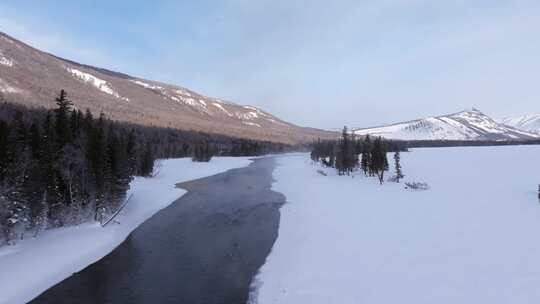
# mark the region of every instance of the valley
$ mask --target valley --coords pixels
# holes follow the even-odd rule
[[[0,304],[483,304],[527,304],[540,302],[540,245],[535,234],[540,230],[540,119],[538,82],[540,67],[540,3],[536,1],[278,1],[77,1],[5,1],[0,4]]]

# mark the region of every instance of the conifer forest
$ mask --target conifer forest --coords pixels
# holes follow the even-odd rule
[[[117,210],[126,198],[126,193],[134,176],[152,176],[155,160],[161,158],[191,157],[195,161],[207,162],[215,155],[240,156],[252,156],[264,153],[287,151],[290,147],[283,144],[240,139],[218,135],[122,123],[110,120],[102,113],[96,115],[88,111],[77,110],[75,103],[70,100],[66,91],[61,90],[56,100],[56,108],[52,110],[26,107],[5,102],[0,105],[0,243],[13,243],[29,234],[36,235],[45,229],[73,225],[89,221],[102,221]]]

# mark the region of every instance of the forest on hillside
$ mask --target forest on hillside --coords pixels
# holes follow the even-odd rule
[[[156,159],[186,157],[192,157],[194,161],[210,161],[213,155],[228,156],[253,156],[268,153],[286,152],[293,147],[287,145],[229,137],[221,135],[145,126],[111,121],[102,113],[96,116],[88,110],[84,112],[78,110],[65,91],[61,90],[56,100],[56,107],[53,111],[40,108],[30,108],[6,102],[0,103],[0,244],[12,244],[28,235],[36,235],[44,229],[80,224],[89,221],[102,221],[117,210],[125,200],[127,191],[134,176],[151,176]]]

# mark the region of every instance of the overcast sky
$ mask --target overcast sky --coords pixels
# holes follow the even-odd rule
[[[342,126],[363,127],[458,111],[475,106],[487,114],[497,117],[540,111],[540,1],[406,0],[387,1],[337,0],[285,0],[173,1],[110,1],[0,1],[0,30],[32,45],[68,59],[121,71],[135,76],[182,85],[207,95],[260,107],[286,120],[302,125],[332,129]]]

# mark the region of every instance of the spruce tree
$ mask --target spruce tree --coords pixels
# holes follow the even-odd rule
[[[9,141],[8,142],[9,130],[10,130],[8,125],[5,121],[1,120],[0,121],[0,182],[2,182],[6,176],[7,170],[8,161],[8,157]]]
[[[53,122],[52,121],[51,112],[47,112],[43,123],[42,132],[42,141],[41,139],[42,146],[41,153],[42,153],[40,161],[42,173],[42,177],[44,181],[44,189],[42,189],[42,195],[47,211],[47,217],[51,220],[52,224],[57,224],[51,213],[52,206],[57,203],[59,199],[55,167],[55,160],[54,149],[55,143]]]
[[[30,157],[30,152],[27,145],[28,135],[28,131],[24,121],[22,112],[16,111],[10,126],[11,131],[8,138],[8,146],[7,153],[8,163],[6,169],[6,179],[3,186],[5,191],[6,202],[4,208],[6,213],[2,220],[7,230],[7,236],[8,242],[14,243],[17,239],[24,237],[24,232],[29,228],[31,223],[30,208],[30,202],[25,187],[26,182],[29,176],[28,168]]]
[[[152,172],[153,172],[154,162],[154,154],[150,145],[151,144],[147,144],[143,153],[141,162],[140,167],[140,172],[141,176],[151,176]]]
[[[364,150],[363,150],[361,154],[361,168],[364,174],[365,175],[367,176],[368,174],[370,158],[370,154],[368,151]]]
[[[137,158],[137,152],[136,139],[135,132],[132,128],[129,133],[127,138],[126,149],[127,162],[129,173],[129,175],[135,175],[137,172],[137,162],[136,164]]]
[[[59,96],[55,99],[57,106],[55,110],[56,115],[55,120],[55,124],[57,139],[58,147],[59,149],[64,146],[64,144],[71,141],[71,133],[70,118],[72,106],[72,102],[67,99],[67,95],[66,91],[62,89],[60,92]]]
[[[394,154],[395,169],[396,177],[396,182],[399,183],[400,179],[402,179],[404,176],[402,172],[402,168],[400,162],[400,152],[398,151],[397,150]]]
[[[354,170],[357,165],[358,161],[358,157],[355,153],[355,148],[354,141],[348,131],[346,125],[343,129],[341,138],[336,156],[335,162],[335,166],[338,171],[339,175],[350,175]]]
[[[119,205],[124,199],[130,183],[131,179],[129,172],[127,149],[124,140],[117,135],[112,126],[108,130],[108,146],[107,148],[110,171],[110,186],[109,195],[110,201],[114,204]]]
[[[90,198],[94,203],[94,217],[96,221],[100,221],[104,211],[105,195],[105,182],[106,168],[107,164],[104,123],[104,115],[100,115],[100,119],[96,125],[90,128],[88,138],[87,150],[86,154],[87,156],[91,182],[92,187],[91,191],[93,194]]]
[[[370,167],[370,171],[377,175],[381,184],[383,183],[384,179],[384,172],[388,170],[388,163],[386,153],[386,148],[381,137],[378,137],[374,142],[372,147]]]

